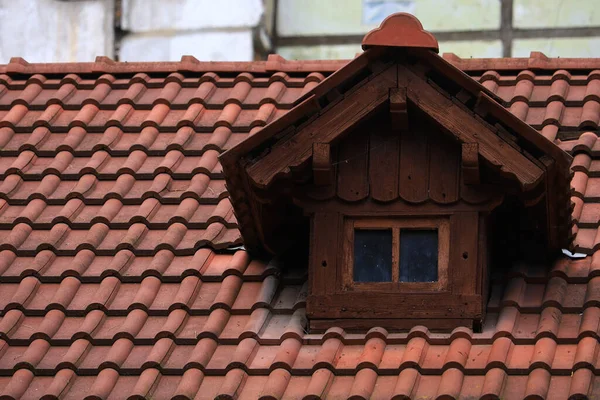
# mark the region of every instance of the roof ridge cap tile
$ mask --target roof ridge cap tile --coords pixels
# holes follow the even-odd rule
[[[182,56],[181,61],[161,61],[139,62],[116,61],[104,56],[96,57],[95,62],[30,63],[20,57],[13,57],[8,64],[0,64],[0,74],[91,74],[134,74],[139,72],[154,73],[190,72],[194,73],[213,72],[239,73],[244,72],[255,73],[288,72],[308,73],[315,72],[334,72],[351,60],[287,60],[279,55],[271,55],[266,61],[200,61],[192,56]]]
[[[287,60],[278,54],[273,54],[265,61],[198,61],[194,56],[183,56],[181,61],[133,62],[115,61],[103,56],[97,57],[95,62],[30,63],[20,57],[13,57],[8,64],[0,64],[0,74],[99,74],[134,74],[139,72],[152,73],[163,73],[186,72],[198,73],[215,72],[246,72],[257,73],[290,72],[306,73],[319,72],[335,72],[350,61],[349,59],[339,60]],[[475,58],[462,58],[453,53],[443,53],[442,57],[465,72],[487,70],[491,69],[501,71],[530,69],[541,70],[594,70],[600,68],[600,57],[594,58],[571,58],[549,57],[540,52],[533,52],[529,57]]]

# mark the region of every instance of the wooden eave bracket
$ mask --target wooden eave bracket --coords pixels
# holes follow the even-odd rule
[[[406,130],[408,127],[407,100],[407,94],[406,87],[399,87],[397,88],[390,88],[389,96],[390,102],[390,114],[391,118],[392,126],[394,130]]]
[[[461,167],[463,179],[465,184],[470,185],[476,185],[480,183],[479,156],[479,148],[478,143],[474,142],[474,143],[462,143],[461,162]]]
[[[331,154],[331,147],[329,143],[313,143],[312,164],[314,184],[317,186],[327,186],[333,183],[333,170]]]
[[[475,107],[474,111],[484,119],[489,115],[499,120],[509,128],[514,131],[519,133],[524,139],[541,150],[556,161],[559,166],[566,167],[570,166],[572,159],[570,155],[540,134],[528,124],[510,112],[490,96],[484,92],[480,92]]]
[[[293,136],[293,140],[287,140],[284,145],[274,145],[271,150],[246,169],[249,177],[253,184],[262,189],[266,189],[275,179],[288,176],[293,169],[305,164],[314,152],[313,143],[331,143],[362,121],[370,117],[378,110],[385,106],[389,99],[389,88],[397,86],[397,75],[395,66],[390,66],[381,72],[365,80],[356,90],[350,91],[333,105],[329,105],[321,111],[321,113],[298,127]],[[325,165],[322,163],[316,167],[320,168]]]
[[[471,114],[440,93],[424,80],[408,68],[399,65],[399,72],[408,78],[407,99],[436,122],[440,126],[453,135],[460,143],[478,143],[479,154],[502,175],[518,181],[523,191],[533,190],[542,180],[545,172],[537,165],[526,157],[489,129],[480,121]]]

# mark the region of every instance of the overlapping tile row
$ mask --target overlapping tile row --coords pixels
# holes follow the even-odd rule
[[[594,252],[599,221],[594,179],[600,177],[600,145],[594,132],[578,135],[582,129],[594,131],[597,74],[539,70],[510,74],[478,73],[475,77],[505,100],[507,107],[574,154],[573,214],[577,222],[579,249],[593,255],[581,261],[562,260],[550,270],[521,265],[493,283],[486,321],[480,334],[460,328],[451,333],[436,333],[417,326],[409,332],[391,333],[377,327],[364,334],[332,329],[321,335],[305,332],[306,273],[254,258],[234,247],[242,244],[217,156],[289,110],[297,99],[325,78],[327,71],[313,73],[296,63],[270,58],[266,65],[286,67],[289,73],[273,73],[264,68],[253,75],[221,66],[224,72],[181,72],[149,74],[113,70],[121,64],[103,65],[115,75],[64,74],[0,76],[0,394],[8,398],[206,398],[374,398],[558,398],[589,395],[600,386],[598,347],[600,316],[600,259]],[[31,65],[13,63],[9,67],[30,71]]]
[[[281,72],[258,78],[246,73],[224,78],[210,72],[189,78],[175,72],[165,78],[152,78],[144,73],[125,79],[107,75],[95,79],[84,79],[72,74],[59,79],[50,79],[38,74],[19,81],[6,75],[0,76],[0,224],[5,231],[0,240],[0,249],[31,256],[42,250],[49,249],[57,254],[72,255],[85,248],[106,256],[125,248],[137,254],[153,254],[166,247],[179,254],[190,254],[202,247],[224,248],[242,243],[227,195],[218,156],[220,152],[237,143],[291,107],[296,99],[324,78],[319,72],[295,78]]]
[[[27,149],[38,155],[56,156],[58,152],[84,153],[90,157],[92,152],[102,149],[112,155],[120,153],[126,155],[135,150],[163,155],[173,149],[200,154],[207,149],[223,150],[239,142],[253,129],[264,125],[286,112],[300,96],[308,91],[324,78],[322,74],[316,73],[293,79],[285,74],[273,74],[262,79],[243,72],[234,78],[223,78],[211,73],[188,79],[179,74],[172,74],[165,78],[151,78],[143,73],[127,79],[116,79],[110,75],[91,80],[82,80],[71,74],[59,80],[47,79],[39,74],[22,81],[15,81],[6,75],[0,75],[0,146],[5,153],[16,155]],[[101,161],[106,154],[96,155],[96,161]],[[62,155],[63,160],[70,156]]]
[[[214,353],[225,354],[245,340],[277,345],[293,334],[299,344],[304,327],[305,275],[281,285],[279,270],[271,264],[249,259],[247,252],[233,250],[242,243],[217,156],[292,108],[294,101],[325,78],[322,74],[306,72],[292,77],[280,72],[255,77],[245,72],[220,76],[214,73],[185,76],[175,73],[158,79],[141,73],[126,79],[108,75],[93,79],[69,75],[56,79],[35,75],[22,80],[0,75],[0,365],[0,374],[13,377],[0,390],[7,398],[34,398],[43,396],[30,392],[39,376],[56,375],[48,395],[56,388],[65,395],[77,374],[93,374],[99,381],[87,394],[106,392],[117,398],[128,397],[112,389],[112,380],[128,372],[127,358],[151,355],[159,364],[131,365],[139,376],[148,365],[165,372],[162,362],[179,353],[199,372]],[[185,366],[173,364],[181,376]]]
[[[559,146],[573,155],[571,187],[571,198],[573,207],[572,216],[574,223],[574,246],[576,251],[590,255],[600,248],[600,238],[598,234],[600,225],[600,156],[598,138],[596,133],[588,131],[581,134],[577,139],[565,140],[557,140]]]
[[[50,395],[74,398],[96,395],[100,398],[174,398],[214,398],[218,396],[249,398],[324,398],[390,398],[394,395],[450,398],[494,396],[509,398],[537,395],[543,398],[563,398],[590,393],[600,375],[599,339],[600,306],[599,263],[594,257],[579,261],[560,260],[549,274],[542,269],[517,266],[508,273],[508,283],[496,282],[489,305],[490,314],[481,333],[459,328],[451,333],[432,333],[419,326],[405,333],[390,333],[377,327],[364,334],[332,329],[323,334],[307,334],[304,304],[307,289],[305,271],[284,271],[276,264],[251,260],[245,250],[223,255],[204,248],[191,257],[179,257],[164,249],[153,257],[136,257],[122,250],[107,269],[99,266],[108,259],[84,251],[77,258],[46,255],[51,259],[14,259],[10,265],[48,264],[44,274],[21,268],[6,269],[2,275],[4,292],[0,325],[0,376],[1,392],[10,398],[31,398]],[[72,267],[87,265],[75,272]]]
[[[600,70],[595,70],[588,73],[570,72],[566,70],[544,71],[523,70],[517,73],[501,74],[495,71],[488,71],[480,75],[472,77],[503,100],[506,107],[517,116],[539,130],[548,139],[553,140],[558,136],[572,136],[583,130],[597,130],[600,122]]]
[[[526,70],[499,73],[495,71],[489,71],[473,77],[501,98],[510,111],[536,128],[548,139],[556,142],[559,146],[573,155],[572,174],[572,192],[575,250],[587,254],[591,254],[600,247],[600,236],[598,230],[600,223],[600,147],[598,140],[598,125],[600,121],[600,69],[584,72],[578,71],[554,70],[554,71]]]
[[[283,72],[272,73],[267,76],[255,76],[246,72],[221,76],[216,73],[209,72],[186,77],[181,73],[172,73],[166,77],[152,77],[145,73],[138,73],[127,79],[108,74],[91,79],[72,74],[68,74],[58,79],[50,78],[40,74],[31,75],[25,79],[15,78],[5,74],[0,74],[0,109],[9,109],[18,104],[24,105],[28,108],[42,110],[51,115],[58,105],[61,109],[80,109],[84,106],[91,105],[101,109],[114,108],[122,104],[134,105],[136,109],[151,109],[160,103],[172,108],[187,109],[189,105],[197,103],[206,107],[219,108],[231,103],[256,108],[260,105],[267,103],[277,104],[281,108],[290,107],[306,88],[313,87],[324,78],[323,74],[317,72],[304,74],[300,77],[291,76]]]
[[[111,376],[110,389],[122,396],[103,396],[109,389],[96,383],[94,376],[79,376],[71,383],[70,390],[59,398],[70,399],[81,399],[91,392],[97,394],[95,398],[107,398],[111,399],[126,398],[191,398],[188,393],[199,393],[196,399],[213,399],[222,393],[222,398],[259,399],[303,399],[306,392],[313,393],[312,398],[321,398],[320,387],[315,384],[308,389],[314,380],[313,376],[291,376],[284,392],[277,384],[287,378],[286,372],[278,370],[267,376],[250,375],[237,371],[231,372],[228,387],[223,388],[223,382],[220,377],[208,376],[194,369],[182,387],[179,376],[165,375],[155,371],[146,375],[141,383],[138,376]],[[363,384],[365,389],[354,386],[355,379],[351,376],[333,376],[326,391],[330,398],[341,399],[353,398],[386,400],[394,397],[395,393],[400,398],[436,399],[438,393],[438,389],[443,380],[440,375],[422,375],[414,372],[409,376],[417,383],[408,389],[399,384],[399,376],[378,376]],[[479,398],[483,392],[493,392],[494,388],[490,388],[490,377],[466,375],[457,396],[445,396],[449,398]],[[525,398],[528,378],[524,376],[506,376],[501,398],[516,399]],[[51,393],[56,396],[62,385],[55,384],[52,377],[34,377],[24,397],[37,398],[39,393]],[[570,377],[566,376],[551,376],[550,381],[550,390],[545,398],[557,400],[568,398]],[[247,398],[244,391],[236,391],[234,379],[244,380],[244,388],[255,388]],[[73,372],[65,371],[62,379],[67,380],[72,376]],[[369,378],[369,369],[365,369],[362,376]],[[0,386],[8,379],[0,376]],[[496,374],[502,379],[504,373],[500,371]],[[592,378],[597,386],[597,378]],[[412,389],[409,395],[403,394]]]
[[[247,346],[261,338],[281,343],[282,338],[295,337],[298,344],[305,325],[303,314],[306,285],[293,279],[281,290],[279,271],[274,265],[252,260],[245,251],[219,255],[208,249],[201,249],[192,257],[176,257],[166,250],[155,255],[149,265],[141,266],[148,261],[121,252],[115,259],[129,257],[128,265],[138,264],[130,273],[130,283],[123,276],[95,276],[97,283],[81,282],[79,276],[61,276],[58,283],[43,283],[44,279],[32,275],[23,277],[16,284],[3,283],[2,299],[9,299],[9,304],[3,304],[0,325],[0,366],[0,374],[9,374],[13,377],[1,393],[10,398],[28,398],[27,391],[35,376],[54,375],[56,379],[51,386],[55,388],[65,383],[60,392],[69,391],[68,382],[79,374],[91,374],[97,377],[97,384],[111,392],[112,378],[129,373],[148,375],[152,370],[169,371],[167,360],[172,363],[178,356],[194,373],[208,366],[208,360],[218,364],[218,359],[231,353],[232,349],[252,350]],[[87,260],[90,265],[96,260],[92,252],[79,257],[79,261]],[[171,372],[184,374],[184,365],[172,364]],[[126,360],[140,359],[149,356],[148,360],[137,366]],[[182,271],[168,280],[169,271]],[[123,393],[113,392],[113,396],[124,398]],[[88,395],[98,393],[88,388]]]

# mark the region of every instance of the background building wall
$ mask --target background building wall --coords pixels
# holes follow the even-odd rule
[[[245,60],[252,60],[254,56],[253,43],[253,28],[259,25],[263,12],[263,0],[173,0],[166,2],[162,0],[122,0],[122,8],[121,29],[126,32],[120,44],[119,59],[126,61],[179,60],[182,55],[190,54],[201,60],[218,60],[222,61]]]
[[[434,33],[439,42],[441,52],[453,52],[462,57],[528,57],[531,50],[544,52],[547,56],[576,57],[600,57],[600,14],[597,10],[599,4],[597,0],[376,0],[276,0],[278,9],[276,25],[278,35],[275,39],[278,53],[287,58],[349,58],[360,50],[360,41],[365,33],[378,25],[383,17],[394,12],[403,11],[412,13],[418,17],[426,29]]]
[[[49,0],[0,0],[0,63],[7,63],[11,57],[20,56],[31,62],[93,61],[96,55],[114,55],[114,0],[65,1]]]
[[[256,59],[254,38],[259,30],[264,12],[263,0],[0,0],[0,63],[7,63],[11,57],[22,57],[31,62],[89,62],[102,55],[123,61],[179,61],[182,55],[192,55],[203,61],[251,60]]]
[[[204,61],[264,59],[268,53],[276,52],[290,59],[319,59],[350,58],[360,51],[360,42],[365,33],[378,25],[384,17],[394,12],[403,11],[414,13],[439,40],[441,52],[453,52],[462,57],[491,57],[512,56],[527,57],[532,50],[544,52],[548,56],[575,57],[594,57],[600,55],[600,12],[596,12],[599,0],[188,0],[0,0],[0,63],[7,63],[11,57],[20,56],[31,62],[93,61],[98,54],[122,61],[178,61],[182,55],[192,55]]]

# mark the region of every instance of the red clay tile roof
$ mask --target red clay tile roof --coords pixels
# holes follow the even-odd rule
[[[516,266],[505,276],[496,276],[482,334],[459,328],[451,333],[433,333],[417,327],[406,333],[390,333],[376,328],[361,334],[332,329],[324,334],[305,333],[306,271],[287,270],[276,263],[256,260],[235,247],[241,244],[217,155],[288,111],[299,97],[340,66],[341,62],[291,62],[274,56],[264,63],[198,63],[188,58],[179,63],[112,63],[104,59],[88,64],[27,64],[17,60],[0,68],[0,373],[0,392],[3,398],[178,398],[381,398],[535,398],[564,399],[570,396],[600,397],[599,327],[600,323],[600,252],[577,262],[563,258],[553,266]],[[460,60],[451,57],[454,62],[501,97],[510,110],[574,156],[573,198],[578,250],[592,254],[600,244],[600,144],[597,139],[600,106],[600,60],[542,59],[536,55],[530,59]]]

